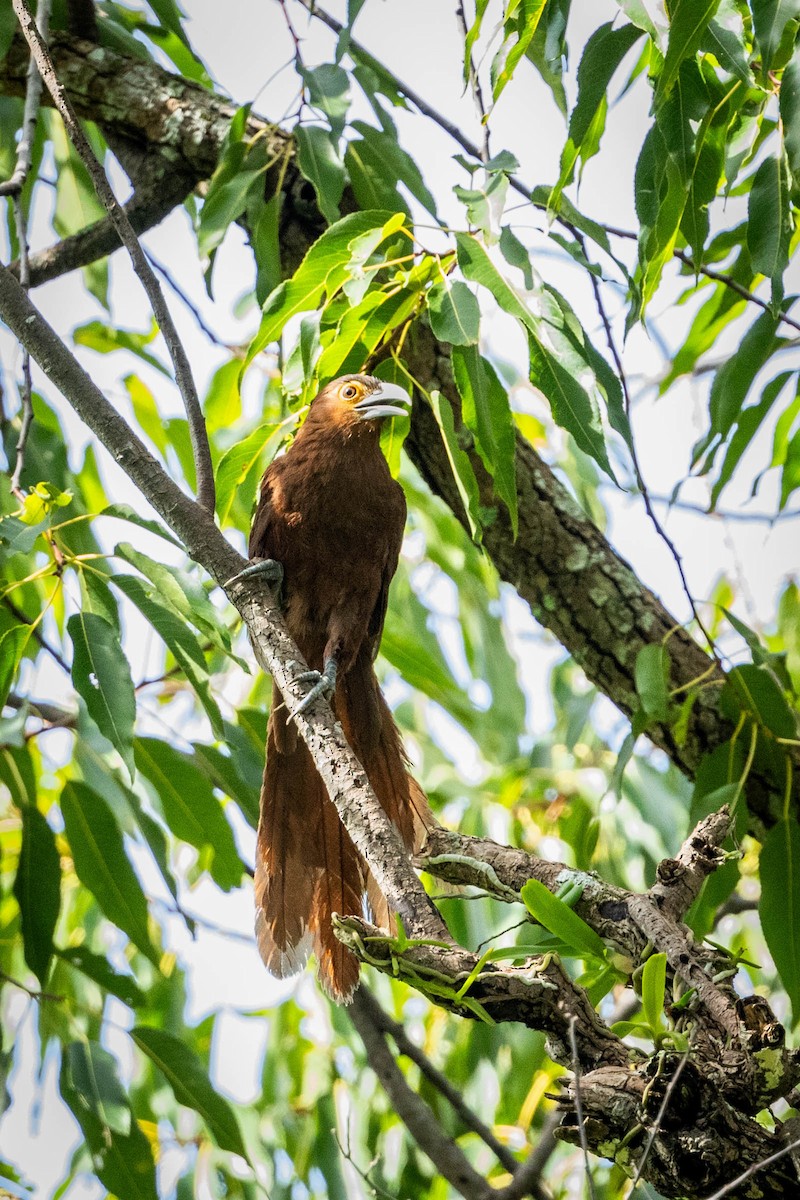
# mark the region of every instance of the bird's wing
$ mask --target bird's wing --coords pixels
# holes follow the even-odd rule
[[[277,543],[276,512],[273,496],[273,469],[271,465],[265,473],[261,485],[258,502],[252,521],[249,543],[249,557],[276,558],[280,561]]]
[[[392,491],[392,502],[386,514],[387,539],[386,552],[377,599],[367,628],[367,640],[370,647],[372,660],[376,659],[380,644],[387,610],[390,585],[397,568],[402,543],[407,511],[405,497],[401,487],[397,484]]]

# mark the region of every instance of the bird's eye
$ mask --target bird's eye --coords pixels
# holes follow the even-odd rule
[[[349,384],[344,387],[342,394],[345,399],[354,399],[358,393],[358,389],[353,384]]]

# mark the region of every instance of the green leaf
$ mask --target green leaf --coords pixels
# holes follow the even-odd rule
[[[480,494],[473,468],[468,455],[459,443],[455,427],[452,409],[446,398],[437,390],[431,393],[431,402],[435,418],[441,432],[448,458],[469,525],[471,535],[476,542],[480,542],[481,532]]]
[[[614,476],[608,457],[598,413],[589,395],[577,380],[541,342],[532,337],[529,339],[530,353],[530,380],[538,388],[549,402],[555,421],[572,435],[580,449],[592,457],[613,480]]]
[[[659,107],[675,83],[682,64],[685,59],[693,57],[701,43],[705,31],[719,4],[719,0],[675,0],[670,7],[670,25],[667,49],[662,69],[657,82],[655,96],[655,106]]]
[[[741,410],[736,422],[736,427],[727,450],[722,466],[712,488],[710,506],[715,506],[723,489],[730,480],[739,461],[761,426],[784,387],[791,377],[791,372],[783,372],[768,383],[763,390],[760,402]]]
[[[154,1162],[149,1143],[131,1114],[129,1103],[116,1074],[116,1063],[113,1057],[95,1043],[80,1042],[69,1045],[62,1057],[60,1080],[61,1095],[79,1123],[92,1157],[92,1165],[97,1176],[110,1193],[126,1200],[158,1200]],[[124,1107],[128,1109],[128,1133],[123,1133],[113,1127],[125,1124]],[[107,1123],[110,1116],[113,1126]]]
[[[163,362],[145,348],[153,342],[158,330],[155,324],[147,334],[124,330],[93,320],[73,330],[73,340],[76,345],[82,345],[101,353],[106,354],[121,350],[129,352],[166,377],[170,378],[170,372]]]
[[[154,584],[163,600],[189,621],[216,646],[226,654],[231,655],[231,636],[218,611],[211,602],[205,589],[197,579],[176,567],[160,563],[127,543],[117,543],[113,553],[136,568]]]
[[[474,344],[478,342],[480,321],[480,309],[474,294],[465,283],[447,278],[432,288],[428,294],[428,308],[432,330],[436,338],[443,342],[459,346]]]
[[[720,702],[727,714],[744,712],[760,726],[768,730],[776,737],[792,739],[797,737],[797,724],[793,713],[775,677],[768,669],[751,664],[746,664],[734,668],[730,671],[720,697]]]
[[[527,909],[537,922],[574,949],[579,956],[606,960],[606,948],[601,938],[574,910],[551,892],[539,880],[529,879],[521,889],[521,897]]]
[[[642,1014],[646,1023],[654,1034],[658,1032],[662,1025],[662,1015],[664,1011],[665,997],[667,957],[665,953],[651,954],[644,964],[641,980],[642,1006]]]
[[[661,722],[668,721],[670,705],[669,686],[670,663],[669,656],[664,645],[659,642],[645,646],[638,652],[635,665],[635,680],[637,692],[643,708],[649,717]]]
[[[267,298],[258,332],[249,346],[243,370],[269,344],[277,340],[287,322],[294,316],[302,312],[317,309],[325,292],[330,298],[342,285],[348,276],[347,266],[351,258],[351,244],[359,237],[373,230],[382,229],[393,216],[389,211],[371,211],[352,213],[334,224],[320,236],[310,249],[292,279],[283,283]]]
[[[345,187],[345,169],[333,136],[328,130],[316,125],[300,125],[294,130],[298,151],[298,164],[301,172],[313,185],[320,210],[327,221],[332,224],[340,219],[339,205]]]
[[[133,1008],[145,1006],[147,998],[133,978],[116,972],[104,957],[94,954],[83,946],[64,949],[55,948],[56,955],[74,969],[80,972],[103,989],[118,997],[125,1004]]]
[[[4,633],[0,639],[0,709],[4,707],[24,653],[31,635],[30,626],[16,625]]]
[[[97,1120],[111,1132],[127,1135],[131,1130],[132,1116],[127,1096],[117,1077],[117,1062],[110,1053],[94,1042],[76,1042],[66,1047],[65,1056],[71,1084]]]
[[[235,444],[222,456],[216,471],[217,514],[221,525],[226,524],[236,493],[259,460],[266,462],[272,459],[284,440],[290,435],[299,421],[300,413],[296,411],[277,424],[271,423],[260,425],[243,439]]]
[[[754,270],[766,275],[773,283],[773,304],[782,297],[782,276],[788,264],[792,226],[789,193],[789,178],[785,158],[781,156],[768,156],[760,165],[753,181],[748,204],[747,244]]]
[[[237,1117],[231,1105],[212,1086],[205,1068],[199,1058],[187,1044],[164,1031],[144,1026],[135,1026],[130,1035],[137,1045],[161,1071],[170,1085],[178,1102],[196,1111],[202,1118],[216,1143],[222,1148],[240,1156],[250,1162],[242,1137]]]
[[[175,836],[200,850],[207,849],[212,853],[210,873],[222,891],[229,891],[241,883],[243,867],[237,851],[232,831],[219,802],[214,795],[211,782],[192,757],[179,751],[167,742],[151,738],[136,738],[135,757],[137,768],[153,785],[166,823]]]
[[[783,127],[784,148],[794,183],[795,189],[800,189],[800,46],[798,46],[791,61],[785,68],[780,86],[780,114]]]
[[[436,200],[428,188],[415,161],[398,143],[396,134],[387,130],[378,130],[360,121],[353,121],[352,128],[361,136],[360,151],[362,158],[387,175],[393,182],[402,183],[413,197],[435,218],[437,213]]]
[[[516,474],[516,434],[507,393],[491,364],[478,353],[477,348],[455,346],[452,355],[453,372],[461,399],[463,420],[475,437],[475,445],[484,464],[494,480],[496,491],[508,509],[511,520],[513,536],[517,536],[518,524]]]
[[[202,649],[195,635],[171,608],[164,606],[158,598],[158,591],[154,586],[134,576],[116,574],[109,577],[114,586],[120,589],[139,609],[172,653],[187,679],[192,686],[209,718],[215,736],[222,737],[222,720],[218,706],[211,693],[206,662]]]
[[[726,439],[735,423],[740,417],[747,397],[757,374],[772,355],[776,347],[777,320],[770,312],[763,312],[741,338],[735,355],[730,356],[716,372],[712,383],[709,400],[710,431],[693,449],[693,466],[716,439]]]
[[[800,0],[751,0],[755,38],[762,54],[762,74],[766,78],[768,72],[784,66],[792,52],[800,20]]]
[[[200,212],[198,227],[198,248],[201,258],[208,259],[222,242],[230,225],[244,213],[252,196],[258,187],[263,189],[263,167],[259,165],[245,169],[241,169],[231,176],[218,182],[216,173]]]
[[[759,913],[766,942],[792,1006],[793,1024],[797,1024],[800,1019],[800,827],[793,818],[780,820],[768,833],[762,847],[760,859],[761,898],[759,904]]]
[[[340,66],[332,64],[324,64],[314,68],[301,70],[301,75],[309,92],[309,102],[311,106],[318,109],[327,117],[331,131],[337,140],[343,132],[351,99],[349,78],[346,71]],[[299,134],[303,127],[298,125],[294,133]]]
[[[579,158],[585,163],[599,149],[599,138],[605,123],[607,104],[607,91],[615,71],[626,54],[641,36],[641,30],[630,24],[615,29],[610,21],[596,30],[586,44],[578,71],[578,98],[570,117],[568,140],[562,152],[559,178],[548,200],[548,209],[557,210],[562,189],[572,180],[576,164]]]
[[[121,756],[132,779],[134,774],[132,743],[136,711],[136,700],[128,662],[116,633],[105,619],[94,613],[81,612],[70,617],[66,627],[73,643],[72,677],[75,688],[85,701],[89,714],[101,732],[112,744]]]
[[[180,542],[159,522],[153,519],[143,517],[127,504],[115,503],[104,508],[98,515],[124,520],[148,531],[182,549]]]
[[[139,426],[162,456],[166,455],[168,444],[163,417],[159,410],[153,393],[137,375],[131,374],[124,377],[123,381],[131,401],[134,415]]]
[[[44,989],[53,952],[53,935],[59,914],[61,877],[60,860],[53,833],[41,812],[35,807],[27,805],[22,808],[22,841],[13,891],[20,909],[22,933],[25,961]]]
[[[494,60],[491,71],[493,100],[495,105],[503,91],[512,78],[517,66],[527,51],[535,35],[541,17],[546,7],[546,0],[520,0],[513,7],[517,10],[509,20],[512,5],[506,4],[505,39]]]
[[[550,89],[556,104],[562,113],[566,114],[566,98],[562,79],[563,67],[568,55],[566,36],[567,21],[570,9],[571,0],[547,0],[534,35],[525,52],[526,56],[536,69],[545,83]]]
[[[126,854],[120,829],[105,801],[89,787],[79,781],[69,781],[63,788],[60,804],[76,873],[81,882],[94,896],[106,917],[120,928],[157,968],[161,957],[149,938],[147,904],[142,888]]]

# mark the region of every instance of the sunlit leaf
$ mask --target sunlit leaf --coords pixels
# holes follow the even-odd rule
[[[604,960],[606,956],[606,949],[602,940],[588,924],[570,907],[550,891],[539,880],[529,879],[521,889],[521,897],[528,911],[538,923],[560,938],[582,956]]]
[[[767,834],[761,849],[760,862],[761,892],[759,913],[766,942],[792,1004],[793,1023],[800,1021],[800,827],[794,818],[786,818],[778,822]]]
[[[67,628],[73,644],[72,678],[76,689],[86,704],[88,712],[100,730],[120,754],[132,778],[134,771],[132,748],[133,731],[136,713],[136,701],[128,663],[115,630],[104,618],[94,613],[81,612],[70,617]]]

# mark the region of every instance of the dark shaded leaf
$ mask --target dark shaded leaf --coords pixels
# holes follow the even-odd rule
[[[130,1036],[165,1076],[179,1103],[191,1108],[201,1116],[209,1131],[219,1146],[250,1161],[242,1137],[238,1120],[230,1104],[215,1090],[201,1061],[188,1045],[164,1031],[144,1026],[135,1026]]]
[[[480,497],[478,485],[469,457],[458,441],[452,409],[446,398],[438,390],[430,394],[433,411],[443,439],[448,458],[470,528],[473,539],[479,542],[481,528]]]
[[[766,942],[783,984],[790,998],[794,1025],[800,1020],[800,827],[794,819],[788,818],[780,821],[769,831],[762,846],[760,858],[761,895],[759,905],[759,913]]]
[[[59,914],[61,879],[60,860],[53,833],[41,812],[35,807],[27,805],[22,808],[22,841],[13,891],[20,909],[24,953],[26,963],[45,987],[53,950],[53,935]]]
[[[330,225],[340,219],[339,203],[345,187],[345,169],[332,134],[321,126],[313,125],[300,125],[295,131],[298,153],[298,164],[302,173],[313,185],[320,210]]]
[[[133,978],[116,972],[104,957],[93,953],[84,946],[62,949],[56,948],[55,953],[59,958],[97,984],[104,990],[118,997],[125,1004],[135,1008],[144,1006],[147,998]]]
[[[465,423],[474,435],[476,447],[484,464],[494,480],[497,493],[509,509],[514,537],[517,533],[518,523],[515,459],[516,449],[515,429],[507,392],[490,363],[482,358],[475,347],[464,348],[456,346],[453,351],[452,360],[454,375],[462,402],[462,414]]]
[[[61,795],[61,807],[67,837],[78,877],[94,896],[106,917],[119,927],[157,967],[160,955],[149,938],[147,903],[142,888],[126,854],[121,833],[114,817],[103,799],[83,783],[71,781],[65,785]]]
[[[460,346],[474,344],[479,340],[480,308],[474,295],[467,285],[462,282],[446,279],[433,287],[428,294],[428,304],[431,326],[435,336],[441,341]]]

